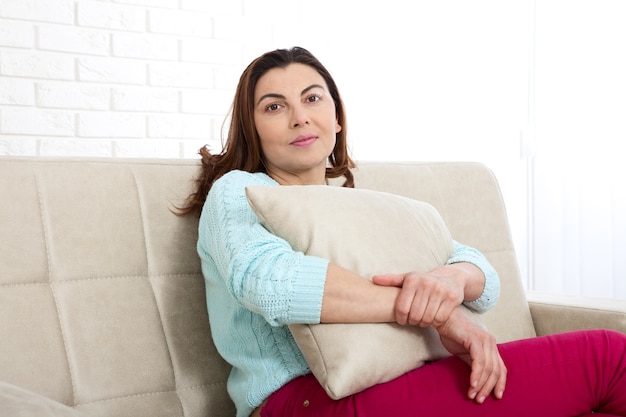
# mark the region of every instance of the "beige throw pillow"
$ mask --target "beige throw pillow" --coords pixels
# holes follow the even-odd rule
[[[444,264],[453,253],[453,242],[448,230],[438,212],[430,204],[387,193],[361,189],[353,189],[330,186],[287,186],[271,187],[253,186],[246,189],[249,203],[263,225],[272,233],[285,239],[295,250],[327,259],[368,279],[377,274],[417,271],[426,272]],[[375,324],[339,324],[293,325],[289,326],[313,373],[331,398],[337,399],[356,393],[373,385],[391,380],[410,370],[420,367],[426,361],[438,359],[449,355],[442,345],[435,329],[379,323]]]

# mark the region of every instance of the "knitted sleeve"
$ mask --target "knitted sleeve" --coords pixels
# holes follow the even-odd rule
[[[447,264],[462,262],[466,262],[471,263],[481,269],[485,277],[485,284],[482,295],[477,299],[469,302],[462,303],[467,307],[479,313],[483,313],[494,307],[500,295],[500,281],[497,272],[481,252],[475,249],[461,244],[455,241],[454,244],[454,252],[452,256],[448,261]]]
[[[294,251],[286,241],[268,232],[261,224],[249,205],[245,195],[245,187],[249,185],[279,186],[265,174],[253,174],[241,171],[232,171],[215,182],[208,196],[200,219],[198,247],[199,255],[210,257],[215,265],[219,276],[207,278],[224,280],[229,293],[241,306],[264,317],[269,324],[276,326],[293,323],[315,324],[320,321],[323,292],[328,264],[327,260],[309,256]]]

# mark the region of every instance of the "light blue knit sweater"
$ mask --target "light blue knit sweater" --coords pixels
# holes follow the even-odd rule
[[[216,181],[208,195],[200,220],[198,248],[205,280],[207,304],[213,340],[221,356],[233,366],[228,382],[228,391],[237,408],[237,417],[246,417],[272,393],[297,376],[310,373],[309,368],[287,327],[291,323],[315,324],[320,322],[322,298],[328,261],[293,251],[287,242],[271,234],[262,226],[250,207],[245,196],[245,187],[251,185],[279,186],[266,174],[232,171]],[[486,277],[485,291],[479,299],[465,305],[481,313],[493,306],[499,295],[499,279],[494,269],[478,251],[455,242],[455,252],[449,262],[470,262],[482,269]]]

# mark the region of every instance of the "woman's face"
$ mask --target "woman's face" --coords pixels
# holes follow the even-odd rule
[[[335,147],[336,134],[342,130],[337,121],[335,105],[322,76],[313,68],[307,65],[295,63],[283,68],[274,68],[267,72],[258,80],[254,95],[254,120],[261,144],[266,168],[269,175],[283,185],[312,184],[323,184],[325,179],[326,160]]]

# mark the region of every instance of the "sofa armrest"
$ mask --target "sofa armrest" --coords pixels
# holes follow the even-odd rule
[[[576,330],[600,328],[616,330],[626,334],[626,300],[570,296],[529,291],[527,295],[531,314],[537,335],[544,335]]]

